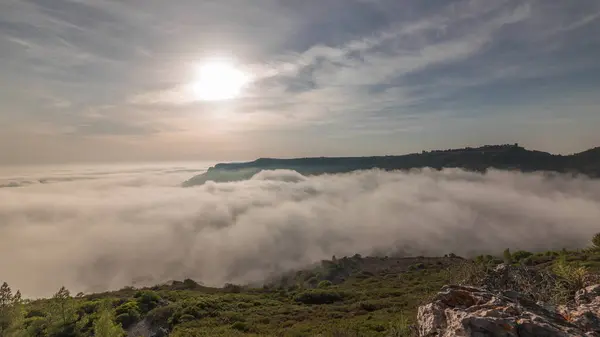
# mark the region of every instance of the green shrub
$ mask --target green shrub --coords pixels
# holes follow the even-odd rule
[[[329,304],[344,300],[344,297],[342,293],[334,291],[322,290],[314,290],[312,291],[303,292],[295,297],[295,301],[305,304]]]
[[[142,313],[147,313],[153,309],[157,307],[161,299],[157,293],[153,291],[138,291],[135,295],[136,300],[138,304],[139,310]]]
[[[110,302],[105,302],[99,310],[98,317],[95,321],[93,325],[94,337],[120,337],[126,335],[121,326],[120,327],[115,321]]]
[[[178,319],[178,323],[183,323],[190,322],[196,320],[196,317],[192,316],[194,315],[186,314],[182,314]]]
[[[155,326],[166,327],[169,325],[169,320],[176,310],[176,305],[166,305],[168,306],[158,307],[152,310],[148,313],[147,318],[150,323]]]
[[[26,318],[23,322],[24,327],[25,327],[27,332],[27,336],[44,336],[44,333],[47,326],[47,321],[45,318],[36,316],[37,317]]]
[[[245,302],[240,302],[236,304],[237,308],[241,309],[245,309],[249,308],[253,306],[253,304]]]
[[[37,309],[31,309],[25,316],[25,318],[41,317],[45,317],[45,313],[41,310]]]
[[[416,332],[410,324],[409,326],[409,321],[402,312],[399,319],[395,324],[390,324],[390,328],[388,332],[388,337],[402,337],[417,336]]]
[[[137,302],[129,301],[117,307],[115,311],[116,317],[116,321],[121,324],[121,325],[125,330],[132,325],[140,320],[141,316]]]
[[[174,330],[169,336],[172,337],[213,337],[217,336],[222,337],[235,337],[254,336],[252,335],[247,335],[243,332],[237,331],[237,330],[217,328],[212,327],[212,328],[207,327],[200,329],[192,327],[182,327]]]
[[[422,263],[415,263],[417,264],[410,265],[408,269],[408,270],[413,271],[417,270],[421,270],[425,268],[425,265]]]
[[[387,330],[385,326],[383,324],[379,323],[368,323],[364,326],[370,330],[381,333]]]
[[[237,312],[231,311],[227,311],[220,313],[221,322],[222,321],[226,323],[245,322],[246,320],[242,314]]]
[[[116,322],[120,324],[124,330],[128,328],[140,320],[140,315],[139,314],[125,313],[116,316]]]
[[[526,251],[520,250],[518,251],[513,253],[512,256],[512,260],[516,262],[520,261],[533,255],[534,255],[533,253]]]
[[[327,288],[331,286],[332,286],[332,282],[328,280],[326,280],[319,282],[318,287],[319,288]]]
[[[359,302],[359,308],[366,311],[370,312],[375,311],[379,309],[379,305],[377,303],[370,301]]]
[[[238,321],[238,322],[233,323],[231,326],[232,329],[244,332],[249,332],[250,330],[250,328],[246,323]]]
[[[503,262],[502,260],[491,255],[487,254],[488,255],[480,255],[475,258],[475,262],[479,264],[498,264]]]
[[[376,276],[374,274],[368,271],[362,271],[355,275],[355,277],[358,279],[365,279]]]
[[[78,337],[82,334],[81,333],[78,329],[76,322],[72,322],[65,324],[61,324],[51,327],[50,330],[46,330],[48,335],[52,337]]]
[[[198,299],[196,300],[189,300],[178,304],[169,320],[169,324],[172,326],[182,323],[182,318],[187,315],[193,316],[196,319],[200,319],[206,317],[216,317],[222,309],[221,304],[212,299]]]
[[[589,274],[587,268],[574,263],[568,263],[565,256],[561,255],[554,265],[553,270],[555,274],[567,280],[569,287],[572,291],[576,291],[585,286],[585,281]]]
[[[316,277],[312,277],[306,281],[309,286],[312,287],[316,287],[318,285],[319,281],[320,280]]]
[[[93,313],[99,310],[100,308],[101,302],[97,300],[95,301],[87,301],[83,303],[80,305],[80,309],[83,313],[88,315]]]

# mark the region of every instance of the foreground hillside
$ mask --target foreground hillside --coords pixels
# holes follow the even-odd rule
[[[428,300],[446,284],[468,284],[479,285],[487,273],[503,262],[532,271],[534,276],[499,286],[514,287],[533,299],[551,303],[567,303],[576,291],[600,273],[600,236],[595,236],[596,247],[576,251],[514,252],[506,251],[500,256],[480,256],[472,260],[464,259],[450,254],[446,257],[428,258],[362,257],[358,255],[328,260],[313,268],[288,274],[261,287],[249,287],[228,284],[221,288],[205,287],[191,280],[141,289],[125,288],[118,291],[95,294],[79,294],[73,297],[66,289],[62,289],[51,299],[24,301],[5,284],[0,292],[0,336],[120,336],[126,333],[130,336],[176,336],[180,337],[215,336],[412,336],[415,330],[417,308]],[[534,283],[541,273],[549,273],[552,283]]]
[[[566,156],[531,150],[515,145],[490,145],[481,147],[432,151],[398,156],[377,156],[373,157],[317,158],[278,159],[262,158],[251,162],[241,163],[226,163],[218,164],[211,168],[207,172],[194,177],[183,183],[184,186],[200,185],[210,180],[215,181],[232,181],[248,179],[261,170],[268,170],[281,169],[294,170],[304,175],[308,175],[328,173],[340,173],[377,168],[385,170],[404,170],[429,167],[434,169],[451,168],[460,168],[472,171],[483,172],[488,169],[516,170],[524,172],[544,171],[564,173],[578,173],[587,175],[591,177],[600,177],[600,147],[592,149],[579,153]]]

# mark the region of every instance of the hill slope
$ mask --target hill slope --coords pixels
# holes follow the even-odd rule
[[[113,322],[128,331],[128,336],[165,336],[184,337],[215,336],[287,336],[294,337],[307,336],[340,337],[413,336],[410,326],[417,323],[417,308],[431,299],[443,285],[468,283],[478,286],[491,281],[505,290],[520,291],[534,299],[560,304],[572,297],[589,276],[597,276],[600,271],[600,250],[596,248],[573,251],[553,251],[534,253],[519,251],[501,256],[480,256],[473,260],[463,259],[452,254],[448,257],[417,257],[409,258],[352,256],[325,260],[312,268],[284,275],[261,287],[226,285],[222,288],[209,288],[189,280],[140,289],[126,288],[116,291],[71,297],[63,290],[52,298],[25,302],[21,305],[20,317],[11,319],[22,336],[93,336],[103,308],[110,307]],[[497,267],[507,255],[512,267],[521,273],[515,278],[504,280],[496,275]],[[559,274],[546,274],[555,269]],[[580,280],[577,275],[585,276],[585,280]]]

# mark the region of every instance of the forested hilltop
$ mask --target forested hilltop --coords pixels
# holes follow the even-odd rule
[[[347,157],[328,157],[284,159],[262,158],[251,162],[237,163],[220,163],[209,169],[206,173],[196,176],[185,182],[183,186],[190,186],[202,184],[208,180],[219,181],[231,181],[247,179],[261,170],[287,169],[296,171],[304,175],[331,173],[340,173],[377,168],[385,170],[404,170],[429,167],[434,169],[453,168],[460,168],[471,171],[484,172],[488,169],[514,170],[525,172],[546,171],[551,172],[583,174],[595,178],[600,177],[600,147],[569,155],[557,155],[539,151],[525,149],[517,144],[505,144],[503,145],[487,145],[482,147],[428,151],[423,152],[397,156]]]
[[[417,325],[424,336],[438,336],[440,320],[430,319],[432,315],[443,315],[443,306],[457,306],[452,312],[489,301],[491,306],[483,311],[496,310],[500,316],[477,316],[474,310],[453,317],[469,317],[472,325],[487,319],[484,329],[530,329],[534,334],[521,333],[517,336],[540,336],[541,331],[558,331],[543,336],[572,336],[561,332],[600,329],[598,322],[588,319],[600,316],[600,237],[600,233],[591,240],[589,247],[578,250],[534,252],[505,250],[496,256],[488,255],[465,259],[450,253],[443,257],[364,257],[359,255],[330,258],[311,268],[288,273],[260,287],[228,284],[220,288],[207,287],[191,279],[140,289],[128,287],[112,292],[89,294],[80,293],[74,296],[64,287],[50,299],[24,300],[18,291],[12,291],[6,282],[0,289],[0,337],[77,337],[166,336],[183,337],[216,336],[316,336],[338,337],[383,336],[397,337],[418,335]],[[564,308],[574,305],[574,297],[580,310],[553,312],[549,307],[560,305]],[[534,320],[527,323],[529,311],[536,312]],[[441,288],[447,284],[476,286],[480,288],[458,286]],[[585,297],[594,295],[598,298],[585,302]],[[515,334],[490,334],[488,336],[511,336]],[[520,306],[514,307],[513,301],[519,301]],[[507,295],[494,295],[493,290]],[[589,292],[577,291],[585,287]]]

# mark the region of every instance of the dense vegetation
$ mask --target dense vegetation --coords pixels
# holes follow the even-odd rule
[[[23,337],[124,336],[127,330],[130,336],[138,336],[151,329],[156,335],[181,337],[220,336],[410,336],[415,319],[417,307],[447,283],[467,283],[484,286],[487,273],[503,262],[510,265],[525,266],[536,274],[531,277],[527,276],[509,285],[520,290],[534,289],[530,295],[548,302],[563,303],[581,286],[598,280],[594,277],[600,273],[600,235],[595,235],[590,248],[574,251],[527,252],[506,250],[499,256],[487,255],[465,260],[452,254],[438,258],[415,257],[409,258],[351,256],[328,260],[313,268],[288,274],[260,288],[256,288],[229,284],[221,288],[205,287],[191,280],[142,289],[126,288],[112,292],[72,296],[67,289],[62,288],[50,299],[24,300],[18,291],[14,293],[6,283],[0,287],[0,337]]]
[[[182,184],[186,186],[200,185],[209,180],[220,181],[231,181],[248,179],[261,170],[270,169],[285,169],[294,170],[305,175],[328,173],[338,173],[377,168],[385,170],[404,170],[427,167],[436,169],[449,168],[460,168],[472,171],[483,172],[491,168],[507,170],[516,170],[524,172],[542,171],[566,173],[579,173],[594,177],[600,177],[600,147],[567,156],[550,154],[545,152],[528,150],[516,144],[506,144],[504,145],[490,145],[474,148],[469,147],[460,149],[440,150],[394,156],[327,158],[328,157],[310,158],[278,159],[262,158],[251,162],[241,163],[224,163],[218,164],[211,168],[205,173],[194,177]]]

